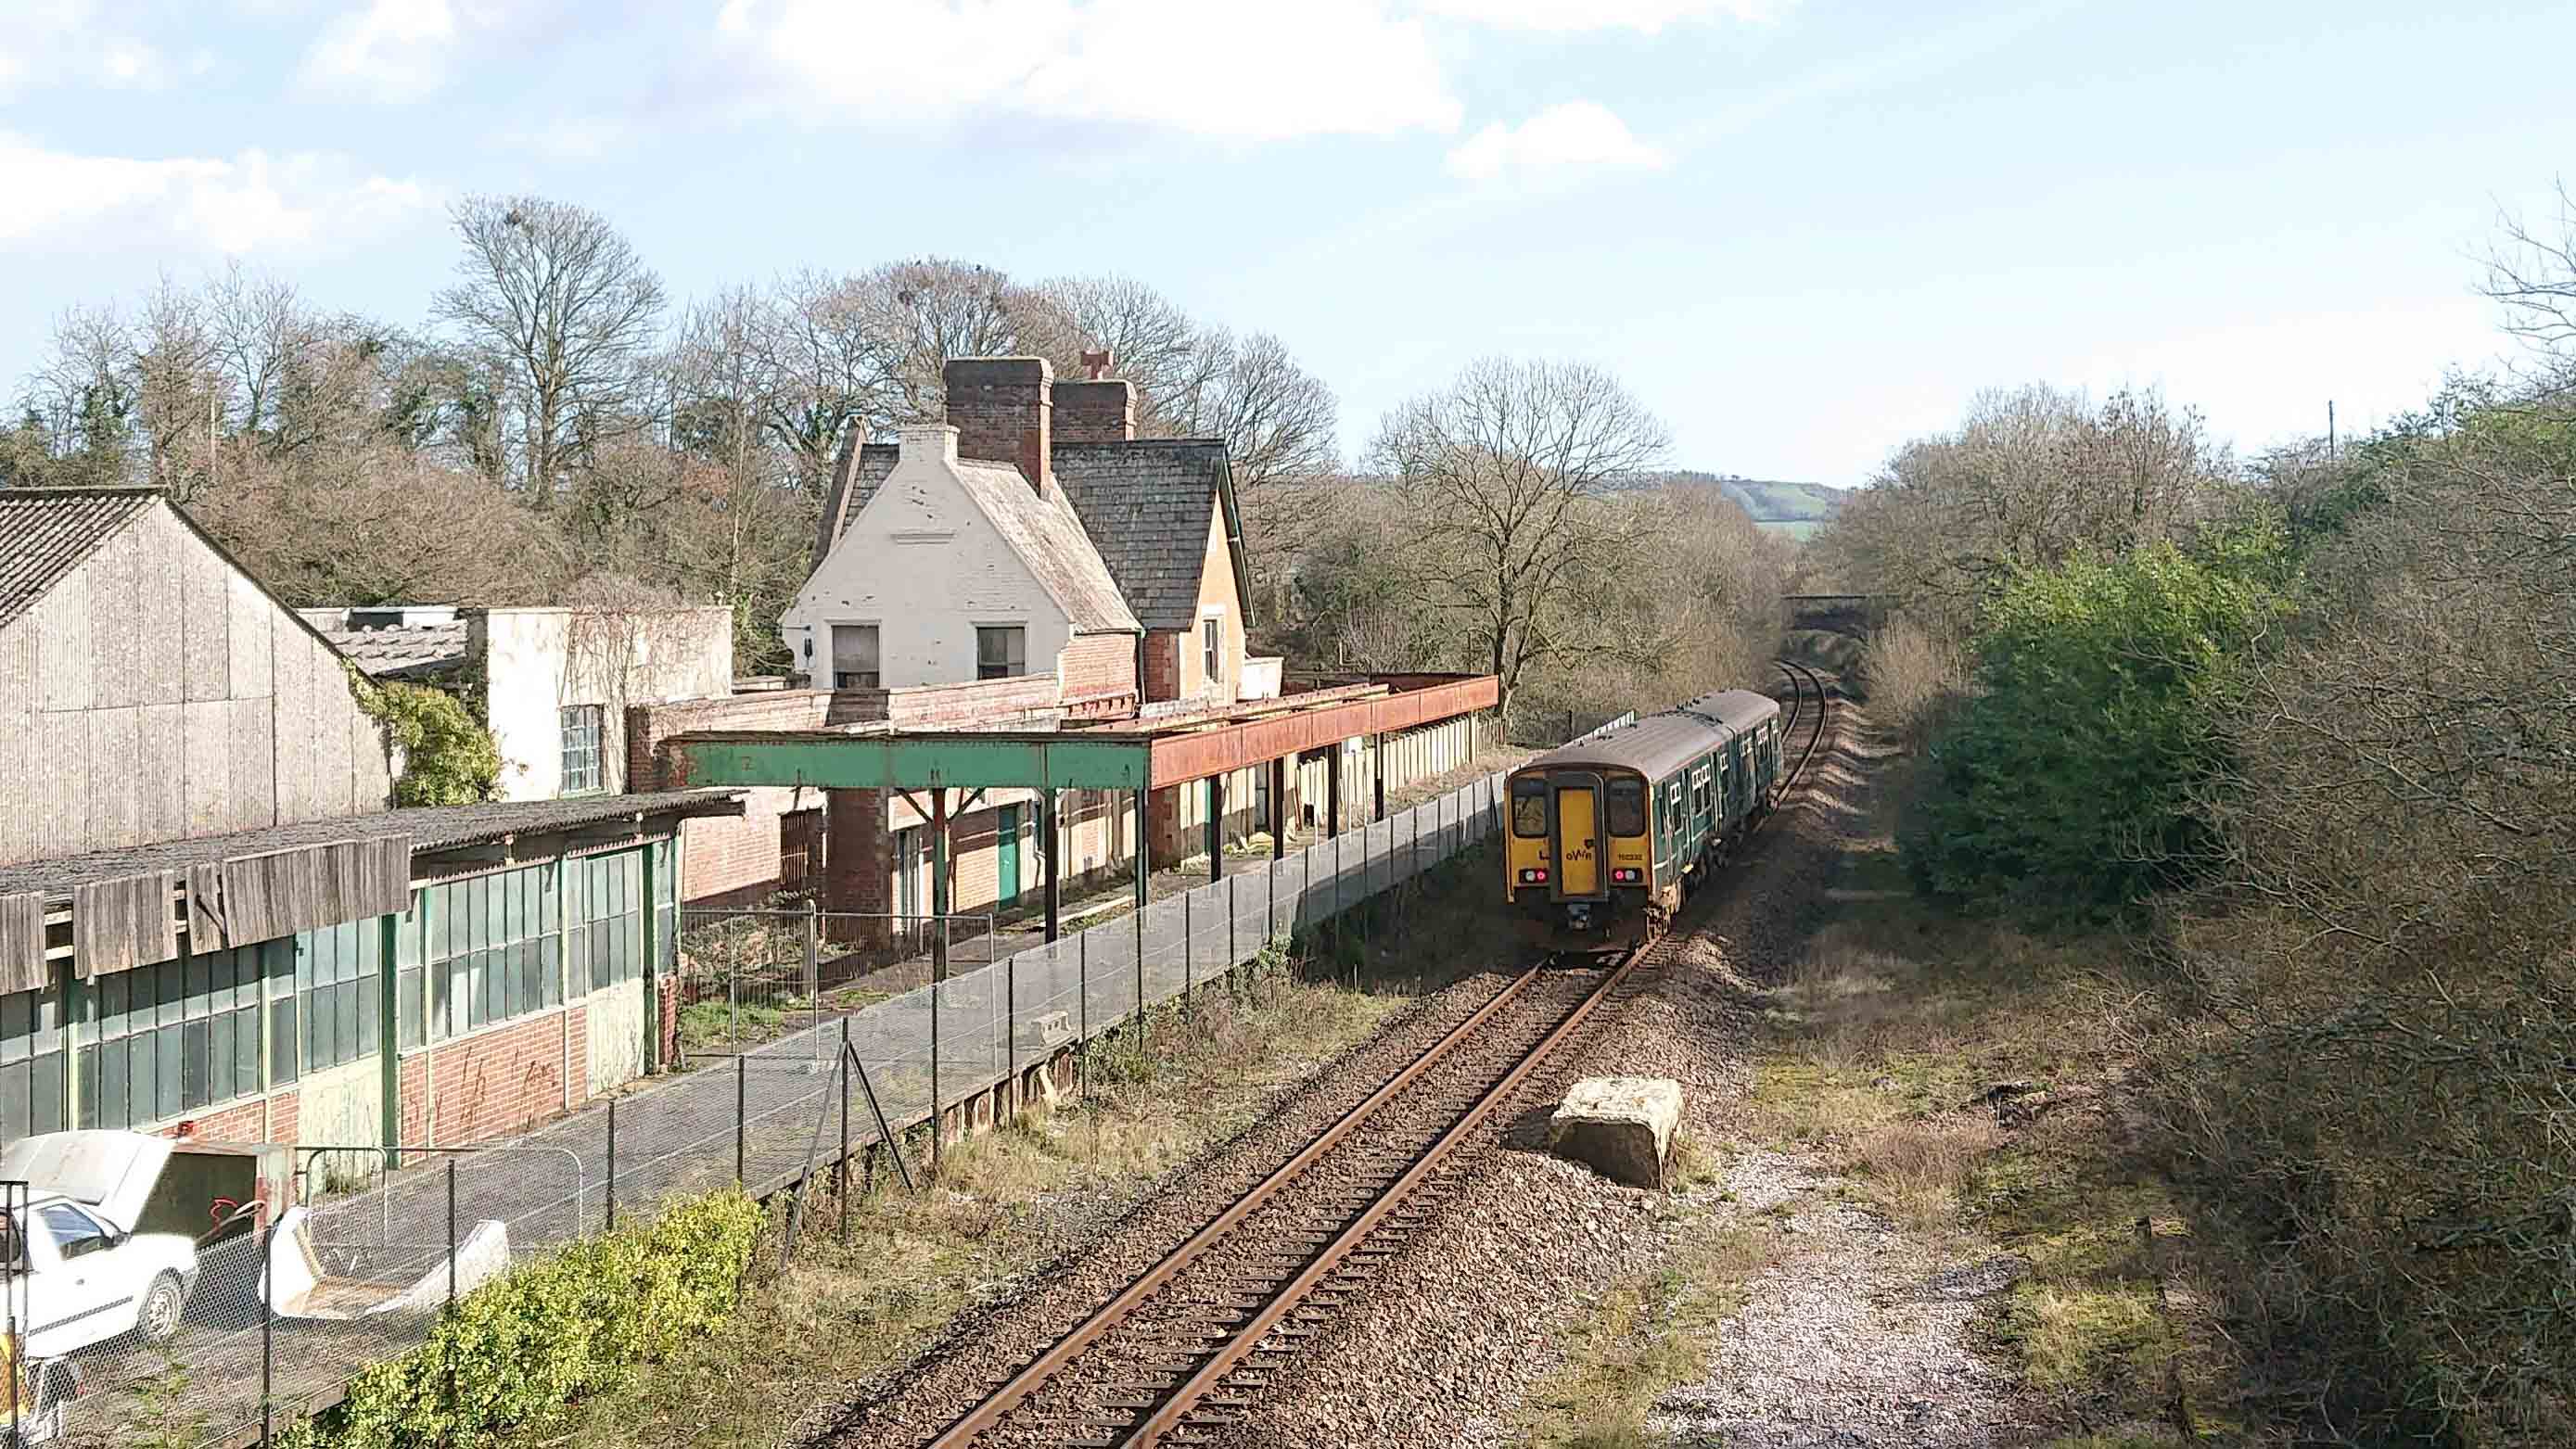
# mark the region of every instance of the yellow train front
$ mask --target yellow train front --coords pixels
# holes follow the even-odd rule
[[[1505,891],[1523,938],[1553,954],[1623,951],[1661,933],[1725,853],[1769,809],[1782,774],[1781,706],[1767,695],[1732,689],[1716,692],[1600,736],[1571,744],[1530,760],[1508,777]]]

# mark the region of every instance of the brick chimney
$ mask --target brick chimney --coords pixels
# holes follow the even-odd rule
[[[1038,493],[1045,494],[1050,453],[1051,365],[1038,357],[950,359],[943,370],[948,423],[958,429],[957,452],[968,459],[1016,464]]]
[[[1069,442],[1131,441],[1135,436],[1135,397],[1130,381],[1105,377],[1115,361],[1111,352],[1105,350],[1081,354],[1089,381],[1056,381],[1051,389],[1059,438]]]

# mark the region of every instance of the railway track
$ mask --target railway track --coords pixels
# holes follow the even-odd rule
[[[1213,1442],[1283,1373],[1296,1347],[1429,1224],[1462,1147],[1476,1139],[1539,1068],[1599,1009],[1642,989],[1647,970],[1679,944],[1668,935],[1601,969],[1529,969],[1050,1348],[1011,1370],[982,1401],[931,1441],[930,1449],[1010,1449],[1038,1445],[1104,1449]],[[1790,727],[1811,719],[1808,745],[1782,781],[1783,795],[1800,779],[1822,742],[1827,708],[1823,684],[1811,669],[1782,660],[1793,687]]]

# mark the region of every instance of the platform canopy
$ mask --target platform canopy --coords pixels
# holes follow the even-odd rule
[[[692,786],[797,786],[870,789],[1047,788],[1145,790],[1205,780],[1353,738],[1398,731],[1492,707],[1499,692],[1491,676],[1406,676],[1142,722],[1046,731],[696,731],[664,740],[677,782]]]

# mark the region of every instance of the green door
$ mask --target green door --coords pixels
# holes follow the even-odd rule
[[[1007,906],[1020,895],[1019,844],[1020,806],[1003,806],[998,813],[997,836],[997,901]]]

